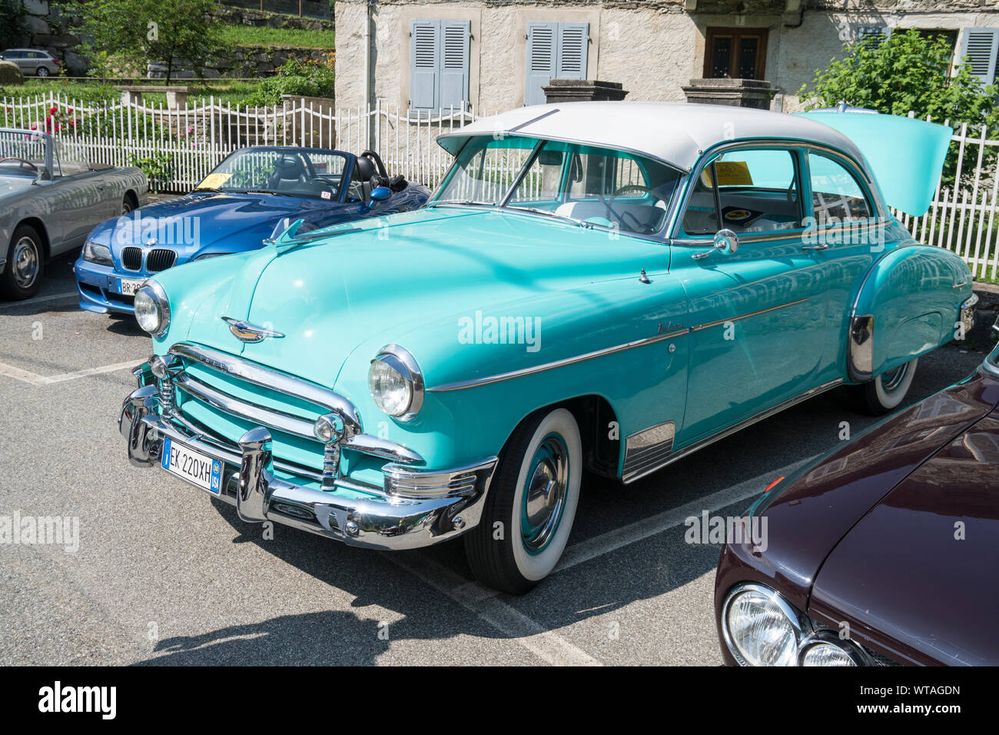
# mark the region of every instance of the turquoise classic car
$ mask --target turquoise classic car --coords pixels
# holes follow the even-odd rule
[[[518,109],[444,134],[438,140],[456,161],[425,209],[298,234],[294,225],[263,249],[157,273],[135,297],[136,317],[153,338],[154,356],[135,371],[139,386],[123,403],[120,424],[132,463],[159,466],[235,506],[244,521],[281,523],[361,547],[402,551],[463,537],[471,567],[482,583],[520,594],[553,571],[566,546],[586,471],[631,483],[765,416],[841,384],[851,385],[862,408],[888,412],[904,399],[920,356],[959,336],[968,327],[974,301],[968,268],[953,253],[917,244],[888,209],[925,210],[942,165],[951,131],[916,120],[857,114],[794,116],[724,107],[625,103],[576,103]],[[898,155],[878,157],[892,183],[889,199],[863,149],[890,141]]]

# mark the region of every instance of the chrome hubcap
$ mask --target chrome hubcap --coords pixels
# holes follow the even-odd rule
[[[904,380],[910,363],[905,364],[885,372],[881,377],[882,386],[885,391],[890,392],[898,388]]]
[[[15,245],[13,250],[12,267],[14,282],[19,288],[26,289],[32,286],[37,278],[39,266],[39,255],[37,245],[28,237],[22,237]]]
[[[550,542],[558,528],[563,514],[567,494],[569,474],[568,449],[560,436],[552,434],[545,437],[533,456],[524,491],[521,513],[521,531],[523,544],[528,553],[539,554]]]

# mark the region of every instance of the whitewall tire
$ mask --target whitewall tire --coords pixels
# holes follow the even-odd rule
[[[481,522],[465,536],[466,551],[470,565],[477,578],[485,584],[510,594],[521,594],[529,590],[553,570],[564,552],[571,530],[578,502],[582,473],[582,445],[578,425],[572,413],[564,408],[539,411],[523,421],[511,436],[501,455],[485,501]]]

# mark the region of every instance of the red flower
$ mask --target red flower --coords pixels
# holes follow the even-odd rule
[[[50,108],[49,113],[51,115],[55,115],[58,110],[57,106],[54,106]]]

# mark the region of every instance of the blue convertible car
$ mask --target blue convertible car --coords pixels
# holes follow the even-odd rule
[[[181,263],[260,248],[265,240],[294,220],[303,220],[299,232],[366,217],[410,210],[424,205],[430,193],[425,187],[409,183],[401,176],[389,177],[379,155],[369,150],[357,156],[343,151],[283,146],[243,148],[229,156],[188,196],[139,209],[103,223],[91,232],[75,265],[81,308],[96,312],[133,313],[134,294],[149,276]]]

